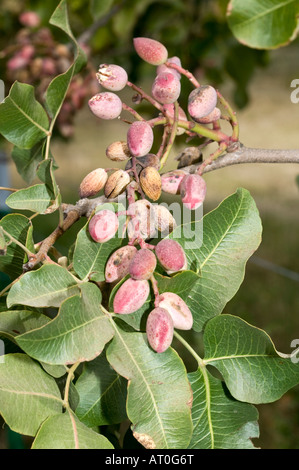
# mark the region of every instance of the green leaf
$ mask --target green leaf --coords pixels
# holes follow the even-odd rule
[[[145,334],[128,331],[124,331],[121,327],[115,326],[115,335],[107,350],[107,358],[113,368],[129,381],[128,389],[127,408],[128,417],[131,421],[134,436],[145,448],[170,449],[186,448],[189,443],[192,432],[192,426],[190,408],[192,397],[184,365],[182,361],[175,351],[170,348],[163,353],[158,354],[149,348]]]
[[[42,424],[32,445],[32,449],[113,449],[112,445],[107,438],[86,427],[69,409],[63,414],[59,414],[50,417]]]
[[[64,365],[53,365],[45,363],[41,361],[40,362],[43,368],[48,374],[57,379],[58,379],[64,376],[68,371],[68,367]],[[70,391],[70,393],[73,388],[73,384],[71,382]]]
[[[34,88],[30,85],[23,83],[16,82],[11,87],[9,95],[0,105],[0,131],[7,140],[20,148],[29,149],[33,147],[39,141],[47,136],[49,127],[49,121],[46,113],[42,106],[34,97]]]
[[[299,383],[299,364],[289,358],[283,358],[277,352],[269,336],[263,331],[250,325],[241,319],[230,315],[222,315],[209,321],[204,332],[204,342],[205,352],[204,363],[215,366],[221,373],[231,394],[238,400],[256,404],[272,402],[278,399],[288,390]]]
[[[193,421],[193,434],[188,449],[250,449],[254,448],[251,439],[259,437],[259,431],[257,422],[258,416],[258,412],[252,405],[239,402],[232,398],[225,386],[223,382],[215,378],[206,370],[199,369],[196,371],[188,374],[193,392],[192,419]]]
[[[53,159],[49,158],[41,162],[37,170],[37,175],[46,186],[47,190],[48,190],[52,197],[53,202],[51,206],[46,209],[44,213],[53,212],[58,208],[61,201],[61,196],[59,188],[56,182],[54,174],[54,170],[56,167]]]
[[[48,208],[52,205],[54,201],[54,196],[49,189],[46,184],[36,184],[36,185],[23,189],[17,191],[11,194],[6,200],[6,204],[13,209],[26,210],[41,214],[45,213]]]
[[[49,193],[54,195],[55,196],[59,193],[58,189],[54,176],[53,172],[54,168],[54,164],[53,160],[49,158],[50,159],[43,160],[38,166],[37,171],[37,175],[41,181],[45,184],[48,189]]]
[[[250,47],[260,49],[274,49],[285,45],[294,40],[297,35],[299,4],[298,0],[268,0],[264,3],[259,0],[246,0],[246,7],[243,0],[232,0],[229,4],[227,12],[227,17],[229,26],[236,37],[241,43]]]
[[[7,242],[3,230],[3,229],[0,225],[0,256],[5,256],[7,253]]]
[[[26,182],[26,183],[31,184],[36,175],[36,170],[39,164],[43,159],[43,147],[44,141],[39,141],[35,146],[30,149],[22,149],[14,146],[12,153],[12,158],[16,165],[18,172]]]
[[[31,249],[33,244],[32,237],[32,225],[30,220],[25,216],[18,214],[9,214],[1,219],[0,226],[13,237],[29,249]],[[11,242],[7,247],[6,255],[0,257],[0,270],[9,275],[12,280],[16,279],[23,271],[23,265],[27,258],[27,256],[22,248],[15,243]],[[8,244],[9,242],[9,238],[5,237]]]
[[[62,408],[62,402],[59,390],[54,379],[47,374],[37,363],[24,354],[6,354],[4,362],[0,363],[0,413],[10,428],[16,432],[30,436],[34,436],[42,422],[48,417],[61,412]]]
[[[67,1],[62,0],[57,7],[50,19],[50,23],[65,32],[75,45],[75,58],[73,63],[66,72],[54,78],[50,84],[47,90],[45,99],[47,108],[52,119],[55,120],[58,115],[64,100],[71,81],[74,75],[79,72],[86,63],[87,59],[85,53],[79,46],[71,30],[69,22],[67,7]]]
[[[260,244],[262,228],[260,218],[254,200],[246,189],[238,189],[235,193],[224,200],[218,207],[203,218],[203,222],[199,221],[188,224],[184,229],[185,236],[179,239],[177,234],[181,234],[182,227],[178,227],[171,233],[171,238],[177,239],[185,249],[189,267],[199,275],[200,281],[194,284],[190,291],[187,303],[194,316],[194,327],[195,331],[201,331],[205,323],[211,318],[221,313],[225,305],[237,292],[244,278],[246,262]],[[192,248],[188,248],[189,238],[202,229],[203,236],[202,245],[199,238],[199,243]]]
[[[74,295],[63,302],[57,316],[42,328],[35,329],[16,338],[17,344],[28,354],[32,357],[46,363],[59,365],[92,360],[101,353],[106,343],[112,338],[114,331],[108,319],[103,313],[101,309],[101,293],[98,287],[93,284],[88,283],[80,285],[81,295]]]
[[[10,311],[0,312],[0,334],[3,335],[12,341],[13,341],[16,336],[24,333],[33,329],[38,328],[44,325],[50,321],[50,320],[47,316],[37,312],[28,310],[12,310]]]
[[[105,266],[108,259],[114,251],[122,245],[123,239],[121,235],[123,226],[125,222],[125,216],[119,216],[119,229],[113,238],[104,243],[96,243],[90,236],[88,228],[89,220],[86,224],[79,232],[77,238],[74,251],[73,263],[74,269],[81,279],[91,279],[99,282],[105,280]],[[123,206],[109,203],[110,204],[104,204],[100,206],[100,210],[109,209],[116,212],[119,211],[124,210]]]
[[[114,0],[91,0],[91,6],[90,4],[91,11],[92,17],[93,15],[94,20],[96,20],[100,18],[106,13],[107,13],[112,6],[114,2]]]
[[[78,379],[76,383],[76,387],[80,399],[78,407],[76,409],[76,414],[81,422],[90,427],[111,424],[116,424],[125,420],[127,416],[126,411],[127,381],[115,372],[108,363],[105,355],[102,354],[92,361],[85,364],[83,372]]]
[[[151,3],[155,3],[155,0],[142,0],[144,1],[136,0],[131,0],[130,2],[126,2],[122,7],[118,13],[118,14],[114,16],[112,20],[113,28],[113,32],[124,41],[124,38],[129,36],[139,19],[145,12]]]
[[[25,273],[11,288],[7,297],[7,304],[8,308],[14,305],[20,304],[35,307],[59,307],[62,302],[67,298],[78,293],[80,291],[77,283],[73,276],[64,268],[57,265],[46,264],[37,270]]]
[[[66,94],[74,74],[75,65],[73,64],[65,73],[58,76],[53,79],[48,88],[46,94],[46,105],[50,115],[52,119],[56,119],[66,96]]]

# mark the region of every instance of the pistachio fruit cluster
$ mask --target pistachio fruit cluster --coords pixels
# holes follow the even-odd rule
[[[219,100],[230,113],[230,108],[212,85],[200,85],[191,73],[183,69],[179,57],[168,57],[167,47],[153,39],[140,37],[134,39],[134,48],[141,59],[156,67],[156,74],[149,94],[130,82],[126,70],[115,64],[101,64],[96,75],[97,81],[102,89],[89,100],[89,108],[94,115],[103,120],[121,119],[122,111],[130,113],[134,120],[122,119],[128,126],[126,139],[113,141],[106,149],[106,157],[113,162],[124,162],[124,168],[108,169],[98,168],[90,172],[82,181],[79,190],[80,198],[94,197],[102,190],[107,201],[113,201],[124,192],[127,201],[126,208],[121,214],[126,216],[125,228],[128,242],[110,255],[105,267],[105,280],[108,286],[118,286],[113,299],[113,312],[122,315],[133,314],[150,303],[152,289],[155,299],[154,306],[147,315],[146,332],[149,344],[158,353],[164,352],[171,344],[175,328],[186,330],[191,329],[193,324],[192,313],[184,300],[174,292],[160,292],[154,274],[157,268],[169,276],[187,270],[187,259],[182,245],[173,238],[167,237],[175,228],[176,222],[169,210],[161,204],[152,204],[160,199],[162,192],[180,196],[182,205],[189,210],[195,210],[202,205],[206,195],[206,184],[202,174],[207,161],[203,162],[201,149],[213,142],[218,142],[219,150],[210,156],[210,160],[217,157],[236,138],[237,132],[233,115],[223,117],[218,104]],[[96,243],[105,243],[115,236],[120,227],[117,212],[98,207],[89,222],[89,234]],[[187,148],[179,155],[177,167],[163,174],[162,170],[169,156],[176,137],[184,134],[189,138],[206,138],[205,144]],[[136,110],[124,103],[117,93],[127,86],[137,92],[133,99],[135,105],[146,99],[158,112],[157,117],[146,120]],[[179,103],[184,75],[196,87],[189,94],[186,113]],[[161,143],[155,154],[153,148],[155,139],[154,128],[161,124],[164,129]],[[230,120],[233,131],[231,138],[220,130],[220,119]],[[158,230],[162,235],[162,240],[154,244],[149,241],[156,237]]]
[[[134,46],[137,53],[143,60],[152,65],[156,66],[156,76],[153,82],[150,96],[128,81],[127,71],[116,64],[100,64],[96,77],[103,90],[93,96],[89,101],[89,106],[92,113],[100,119],[109,120],[120,118],[123,110],[131,113],[134,118],[133,122],[129,122],[126,139],[113,142],[106,148],[106,156],[113,162],[127,161],[126,166],[123,170],[117,169],[110,175],[106,177],[102,168],[86,176],[80,189],[80,197],[89,197],[96,194],[103,188],[107,198],[115,198],[125,190],[132,180],[136,181],[138,191],[142,197],[146,197],[156,202],[161,196],[162,191],[174,194],[181,194],[182,203],[189,209],[196,209],[202,205],[206,192],[206,183],[200,174],[190,175],[185,170],[181,170],[181,177],[176,180],[177,185],[175,190],[167,184],[168,174],[161,176],[161,172],[169,153],[175,137],[184,134],[190,135],[190,130],[194,126],[194,122],[209,124],[218,122],[222,114],[217,106],[217,92],[211,85],[197,86],[190,94],[188,100],[188,111],[191,121],[189,121],[186,113],[178,103],[181,92],[181,86],[182,72],[188,73],[181,68],[181,60],[177,57],[168,57],[168,52],[164,45],[153,39],[140,37],[134,39]],[[130,86],[137,91],[139,98],[134,98],[136,102],[146,99],[160,111],[157,118],[146,120],[133,109],[123,102],[116,92],[123,90],[126,86]],[[165,128],[165,138],[156,154],[152,153],[154,141],[154,127],[162,123]],[[175,127],[175,131],[171,138],[171,128]],[[97,183],[94,176],[98,176]],[[184,176],[187,176],[181,185]]]
[[[193,320],[192,314],[186,303],[175,293],[169,292],[159,293],[154,276],[155,271],[158,264],[169,276],[187,269],[187,261],[185,253],[179,242],[170,238],[164,238],[155,245],[148,245],[139,249],[135,246],[129,244],[121,247],[111,254],[106,264],[105,271],[105,277],[106,283],[114,285],[124,280],[117,291],[113,301],[113,311],[118,314],[130,314],[139,310],[148,300],[150,293],[150,283],[152,282],[156,288],[155,301],[156,308],[149,313],[146,330],[149,343],[156,352],[164,352],[172,342],[174,328],[186,330],[192,328]],[[89,234],[95,242],[103,243],[115,236],[119,226],[117,215],[111,210],[104,209],[97,212],[89,221]],[[167,325],[167,336],[164,332]],[[132,209],[126,212],[132,213]]]

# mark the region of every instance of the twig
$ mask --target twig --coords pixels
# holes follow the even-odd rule
[[[36,265],[48,258],[47,254],[50,249],[61,235],[73,225],[80,217],[80,213],[76,210],[71,210],[67,215],[62,226],[58,226],[48,237],[44,239],[40,245],[39,251],[35,255],[31,254],[29,261],[22,267],[25,271],[33,269]]]
[[[118,5],[114,5],[109,11],[107,14],[100,18],[96,21],[83,33],[79,36],[78,40],[77,40],[79,44],[87,44],[95,33],[96,33],[98,29],[106,25],[115,14],[118,13],[123,6],[126,2],[128,0],[122,0]]]
[[[143,121],[145,121],[145,119],[135,110],[129,106],[124,103],[122,103],[123,110],[124,110],[128,112],[134,116],[136,120]]]
[[[158,288],[158,283],[153,274],[152,274],[150,278],[150,279],[152,286],[155,298],[155,302],[154,303],[156,309],[159,306],[160,296]]]
[[[169,156],[169,155],[174,143],[177,131],[178,125],[178,116],[179,106],[177,100],[174,104],[174,117],[172,125],[172,127],[169,138],[168,143],[162,156],[160,163],[160,169],[162,169],[166,162]]]
[[[220,144],[219,145],[218,149],[214,152],[206,159],[200,164],[197,170],[197,174],[202,175],[204,172],[205,168],[218,158],[224,153],[227,148],[227,144],[224,142]]]
[[[249,148],[240,144],[239,148],[233,152],[229,152],[219,157],[204,168],[203,174],[212,171],[213,171],[233,165],[242,164],[262,163],[273,164],[281,164],[290,163],[299,164],[299,149],[271,149]],[[201,164],[201,163],[180,168],[187,173],[195,173]]]
[[[161,159],[165,149],[167,143],[168,137],[171,131],[168,125],[165,125],[164,128],[162,137],[160,146],[158,151],[157,154],[156,154],[159,159]]]
[[[4,187],[2,186],[1,185],[0,190],[12,192],[16,192],[19,190],[17,189],[8,187]]]
[[[196,88],[200,87],[200,85],[199,83],[192,73],[180,66],[174,63],[168,62],[164,63],[167,67],[175,69],[175,70],[184,75],[185,75]]]
[[[20,247],[27,255],[29,259],[35,256],[28,248],[11,235],[2,227],[2,230],[5,236],[6,236],[10,239],[12,243],[14,243]]]
[[[127,82],[127,86],[128,86],[138,93],[142,98],[146,100],[159,110],[159,111],[164,112],[163,107],[161,104],[141,89],[141,88],[129,81]]]
[[[265,163],[272,164],[299,163],[299,149],[269,149],[249,148],[235,142],[235,151],[232,146],[227,148],[227,153],[218,157],[215,161],[210,162],[208,157],[204,166],[202,162],[179,169],[188,173],[196,173],[201,166],[202,174],[229,166],[238,164]],[[81,199],[75,205],[67,204],[62,205],[64,211],[65,217],[62,227],[58,227],[44,240],[40,244],[39,253],[33,254],[23,245],[20,246],[30,257],[28,263],[24,265],[24,269],[30,270],[34,268],[37,264],[46,260],[48,256],[48,252],[60,236],[74,224],[82,216],[89,218],[97,206],[101,204],[115,202],[119,202],[127,197],[124,192],[120,197],[112,199],[108,199],[103,196],[92,199]],[[20,245],[20,242],[4,232],[12,241]],[[228,150],[234,150],[229,152]]]
[[[80,361],[78,361],[71,366],[69,370],[65,387],[64,398],[63,402],[65,407],[67,408],[69,405],[69,392],[71,381],[72,381],[74,377],[74,373],[80,363]]]

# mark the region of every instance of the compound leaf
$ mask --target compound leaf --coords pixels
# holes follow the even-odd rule
[[[170,348],[163,353],[158,354],[149,347],[145,334],[137,332],[127,331],[116,325],[114,340],[109,345],[107,351],[107,359],[115,370],[129,381],[128,387],[127,410],[128,417],[131,421],[134,436],[145,448],[170,449],[186,448],[189,443],[192,432],[192,426],[190,409],[192,396],[185,368],[183,362],[174,350]]]
[[[88,361],[94,358],[101,353],[106,343],[112,338],[114,331],[110,324],[108,319],[103,313],[101,309],[101,293],[99,289],[96,285],[89,283],[85,283],[80,286],[81,295],[75,295],[65,300],[61,306],[58,315],[51,321],[44,326],[21,335],[16,338],[17,344],[28,354],[38,360],[46,363],[60,365]]]
[[[250,449],[254,448],[251,439],[259,437],[259,431],[257,422],[258,416],[257,410],[251,405],[246,403],[242,403],[236,400],[230,395],[223,382],[213,376],[206,370],[199,369],[189,374],[188,375],[193,392],[192,418],[193,422],[193,433],[191,441],[189,445],[189,449]]]
[[[12,86],[9,94],[6,98],[0,105],[0,131],[7,140],[20,148],[30,149],[42,139],[47,136],[49,127],[49,121],[45,111],[39,102],[35,99],[33,86],[16,81]]]
[[[204,341],[205,353],[204,362],[214,366],[220,371],[231,394],[238,400],[255,404],[272,402],[279,399],[283,394],[299,382],[299,363],[291,358],[282,357],[276,350],[270,338],[264,331],[250,325],[240,318],[229,315],[222,315],[212,319],[207,323],[204,333]]]
[[[64,268],[58,265],[46,264],[37,270],[25,273],[11,288],[7,297],[7,304],[8,308],[16,304],[26,305],[34,307],[59,307],[62,301],[71,296],[79,292],[78,284],[72,275]]]
[[[113,447],[106,437],[90,429],[82,423],[79,420],[70,409],[63,414],[59,414],[50,417],[42,424],[32,445],[32,449],[113,449]]]
[[[227,15],[228,23],[233,33],[240,42],[245,45],[253,48],[262,49],[274,49],[286,45],[296,37],[298,29],[298,24],[299,4],[298,0],[269,0],[262,2],[259,0],[247,0],[245,5],[243,0],[231,0],[227,10]]]
[[[35,435],[40,425],[45,419],[62,411],[62,402],[60,392],[55,380],[46,373],[40,366],[40,365],[24,354],[17,353],[5,355],[4,362],[0,362],[0,412],[8,426],[13,430],[19,433],[31,436]]]
[[[201,331],[205,323],[211,318],[221,313],[225,305],[237,292],[244,278],[246,262],[258,247],[260,243],[262,230],[261,221],[254,201],[249,192],[241,188],[222,202],[216,209],[205,215],[202,221],[192,222],[186,226],[179,226],[171,233],[171,238],[177,239],[184,247],[188,261],[189,268],[197,273],[200,279],[193,286],[186,301],[194,316],[194,327],[195,331]]]

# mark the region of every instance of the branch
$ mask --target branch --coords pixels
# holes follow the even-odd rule
[[[205,173],[237,164],[260,163],[281,163],[295,163],[299,164],[299,149],[271,149],[249,148],[237,143],[233,143],[228,149],[227,153],[219,157],[204,167],[203,173]],[[47,254],[49,250],[60,237],[66,231],[78,220],[83,216],[89,218],[97,206],[109,202],[121,202],[122,198],[127,198],[124,192],[120,197],[112,199],[106,199],[104,195],[93,199],[80,199],[75,205],[69,204],[63,204],[63,209],[65,217],[62,227],[58,227],[45,239],[41,242],[39,250],[37,254],[31,254],[30,260],[24,266],[25,270],[33,269],[38,263],[42,262],[47,258]],[[202,164],[202,161],[196,164],[179,168],[189,174],[196,173]]]
[[[48,252],[61,235],[71,227],[80,217],[80,211],[70,210],[67,214],[64,220],[62,227],[58,226],[50,235],[41,242],[39,250],[37,254],[31,254],[28,262],[23,265],[23,270],[26,271],[33,269],[39,263],[44,261],[47,257]]]
[[[103,204],[107,202],[115,202],[121,200],[118,198],[112,199],[106,199],[105,196],[101,196],[90,200],[86,198],[80,200],[75,205],[69,204],[63,204],[62,207],[65,217],[62,226],[58,226],[52,233],[39,244],[39,251],[35,254],[31,254],[29,261],[23,265],[23,270],[26,271],[31,270],[40,263],[48,259],[48,252],[55,243],[69,228],[83,216],[89,218],[92,213],[99,204]],[[121,196],[125,198],[125,195]]]
[[[270,149],[250,148],[246,147],[242,145],[236,150],[222,155],[205,167],[203,173],[205,173],[233,165],[255,163],[281,164],[286,163],[299,163],[299,149]],[[195,173],[201,164],[199,163],[187,167],[179,168],[187,173]]]
[[[79,44],[87,44],[95,33],[96,33],[99,28],[104,27],[115,14],[118,13],[123,6],[126,2],[126,0],[124,0],[120,3],[112,7],[107,14],[97,20],[85,31],[79,36],[78,41]]]

